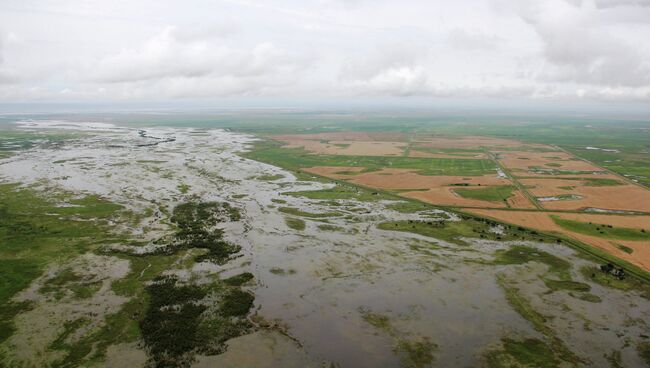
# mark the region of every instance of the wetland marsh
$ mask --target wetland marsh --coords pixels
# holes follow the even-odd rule
[[[631,278],[624,282],[600,271],[602,262],[552,235],[400,197],[398,191],[382,190],[317,176],[299,168],[323,163],[305,153],[282,157],[277,144],[254,135],[207,127],[146,127],[29,121],[12,126],[5,157],[0,159],[0,223],[2,275],[0,286],[0,365],[11,367],[129,366],[374,367],[592,367],[638,367],[648,364],[650,307],[648,283]],[[418,170],[420,175],[496,176],[495,165],[482,159],[463,159],[460,166],[451,158],[421,159],[364,157],[362,162],[375,171],[389,160],[395,168]],[[494,186],[487,190],[457,188],[463,195],[505,201],[515,188]],[[328,166],[353,166],[359,164],[357,156],[325,156]],[[613,237],[646,237],[639,231],[607,228]],[[592,226],[565,221],[561,224],[593,232]]]

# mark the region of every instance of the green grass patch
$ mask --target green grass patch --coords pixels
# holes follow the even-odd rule
[[[608,273],[601,271],[598,267],[592,266],[585,266],[580,270],[584,277],[600,285],[625,291],[636,291],[640,293],[642,297],[650,300],[650,285],[633,277],[627,277],[623,279],[620,279]]]
[[[285,192],[284,195],[297,196],[319,200],[335,200],[344,199],[362,201],[394,200],[398,197],[378,191],[374,191],[356,186],[338,183],[335,187],[328,189],[309,191]]]
[[[464,198],[481,200],[488,201],[504,201],[511,197],[514,194],[512,193],[516,188],[513,186],[491,186],[477,189],[458,188],[454,190],[457,194]]]
[[[226,285],[235,286],[240,286],[248,282],[253,279],[254,279],[254,275],[252,273],[248,272],[244,272],[244,273],[239,274],[223,280],[223,281]]]
[[[54,278],[48,280],[39,291],[42,293],[48,293],[53,294],[56,299],[61,299],[69,290],[77,298],[81,299],[88,298],[95,294],[101,286],[101,282],[91,282],[83,280],[79,275],[75,273],[70,269],[64,269],[57,274]]]
[[[414,201],[399,201],[399,202],[388,204],[386,208],[402,213],[414,213],[434,209],[434,207],[425,203]]]
[[[621,181],[613,179],[603,178],[586,178],[584,179],[586,187],[587,186],[616,186],[624,184]]]
[[[570,274],[571,264],[567,261],[546,252],[534,248],[518,245],[516,245],[507,250],[497,251],[495,257],[495,264],[524,264],[530,262],[537,262],[545,264],[549,267],[549,272],[553,273],[559,276],[561,280],[570,280]]]
[[[177,185],[177,189],[178,189],[180,193],[185,194],[189,192],[190,186],[184,183]]]
[[[108,230],[106,220],[113,217],[120,206],[107,202],[95,196],[90,196],[79,199],[71,199],[66,195],[52,192],[47,200],[33,189],[23,188],[10,184],[1,184],[0,189],[0,317],[0,339],[6,339],[13,331],[12,318],[29,305],[12,303],[11,299],[15,294],[24,289],[43,273],[49,263],[54,261],[63,262],[85,252],[95,249],[100,245],[125,240],[111,234]],[[78,289],[72,291],[82,297],[92,290]],[[60,207],[61,203],[73,203],[72,207]]]
[[[263,181],[273,181],[281,179],[285,178],[284,177],[284,175],[280,174],[268,174],[266,175],[262,175],[257,177],[258,180]]]
[[[303,217],[312,218],[326,218],[339,216],[342,215],[338,212],[333,212],[315,213],[303,211],[299,209],[291,207],[279,207],[279,211],[286,214]]]
[[[650,230],[647,231],[643,230],[619,227],[614,227],[610,225],[605,225],[581,222],[567,219],[560,218],[559,216],[551,216],[554,222],[565,229],[579,233],[608,239],[631,240],[650,240]]]
[[[546,286],[553,291],[564,290],[571,291],[584,292],[588,292],[592,289],[588,284],[583,283],[569,280],[559,280],[545,279],[544,281]]]
[[[304,230],[306,226],[305,221],[304,221],[300,219],[290,217],[286,217],[285,220],[286,225],[292,229],[300,231]]]
[[[628,254],[632,254],[633,253],[633,249],[624,245],[620,244],[615,244],[616,247],[624,252]]]
[[[317,226],[319,230],[324,231],[343,231],[344,229],[338,226],[326,224],[321,224]]]
[[[553,239],[535,232],[511,226],[503,226],[503,232],[500,234],[490,231],[491,227],[499,225],[491,220],[475,218],[465,217],[460,221],[442,221],[438,220],[426,221],[394,221],[379,223],[378,229],[386,230],[410,232],[461,245],[465,245],[467,243],[458,238],[464,237],[469,238],[479,238],[489,240],[524,240],[547,241]]]
[[[119,210],[123,208],[121,205],[115,204],[107,201],[95,195],[90,195],[85,197],[76,199],[71,199],[63,206],[59,206],[55,212],[64,215],[70,215],[85,218],[107,218],[115,214]]]
[[[268,271],[271,272],[273,274],[283,276],[287,275],[291,275],[296,274],[296,271],[294,269],[290,269],[286,270],[282,268],[277,267],[273,267]]]

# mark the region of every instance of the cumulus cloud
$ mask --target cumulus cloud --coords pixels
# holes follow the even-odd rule
[[[295,74],[305,67],[304,59],[277,47],[272,42],[263,42],[247,47],[231,47],[220,37],[210,37],[211,33],[183,34],[175,27],[168,27],[139,47],[132,49],[126,49],[98,61],[93,71],[88,73],[91,82],[114,84],[122,84],[122,88],[132,89],[130,96],[147,96],[146,90],[150,88],[157,93],[163,93],[173,97],[184,97],[216,95],[220,96],[236,94],[255,94],[279,85],[291,84],[295,79]]]
[[[650,65],[647,57],[640,52],[637,46],[626,41],[624,32],[619,32],[620,36],[613,35],[613,28],[596,21],[606,17],[609,7],[597,8],[593,3],[580,1],[572,2],[560,0],[550,0],[548,1],[538,1],[518,9],[519,13],[526,22],[533,26],[542,43],[544,61],[548,62],[539,77],[549,80],[591,84],[602,86],[642,86],[650,83]]]
[[[16,99],[93,100],[245,97],[256,96],[343,98],[394,96],[407,99],[413,96],[599,100],[606,101],[633,100],[650,102],[650,0],[460,0],[456,2],[405,0],[399,3],[388,0],[264,0],[194,0],[191,5],[171,0],[144,0],[136,2],[89,0],[82,6],[71,0],[58,0],[55,4],[24,0],[4,0],[0,6],[0,20],[5,36],[0,38],[0,97],[6,100]]]
[[[6,84],[13,83],[17,81],[17,79],[14,72],[6,67],[4,61],[5,61],[4,56],[4,48],[6,36],[0,32],[0,85]]]

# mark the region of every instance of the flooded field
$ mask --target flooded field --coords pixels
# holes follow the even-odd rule
[[[70,259],[48,261],[45,272],[11,298],[15,303],[30,302],[30,307],[13,315],[14,332],[0,343],[1,366],[60,366],[88,336],[94,336],[90,349],[74,358],[90,366],[164,366],[153,353],[155,346],[148,343],[146,330],[108,341],[92,334],[111,326],[111,316],[132,305],[135,298],[115,287],[132,276],[134,289],[168,285],[152,279],[161,275],[174,278],[169,285],[206,285],[249,273],[253,277],[237,284],[238,289],[219,289],[193,303],[205,306],[199,321],[218,304],[223,311],[224,290],[255,296],[252,307],[230,320],[238,329],[213,346],[183,350],[183,365],[201,367],[429,367],[527,367],[641,367],[650,360],[650,306],[648,285],[621,281],[600,273],[600,264],[555,240],[533,234],[519,234],[517,229],[471,219],[437,209],[400,210],[401,201],[357,188],[347,198],[327,199],[305,193],[334,189],[336,183],[296,176],[291,172],[241,156],[258,137],[217,129],[179,128],[124,128],[108,124],[31,121],[17,124],[24,131],[60,130],[73,131],[79,135],[59,142],[34,141],[33,146],[0,160],[0,181],[20,184],[52,198],[64,192],[77,199],[92,195],[123,208],[106,226],[124,240],[108,242]],[[183,226],[173,210],[183,203],[229,203],[231,218],[207,226],[238,249],[222,259],[206,257],[202,246],[169,252],[162,241]],[[90,285],[84,298],[66,291],[60,296],[46,290],[67,269]],[[130,314],[143,321],[148,298]],[[484,233],[463,228],[469,223],[486,226]],[[77,206],[69,197],[59,206]],[[442,226],[445,236],[430,236]]]

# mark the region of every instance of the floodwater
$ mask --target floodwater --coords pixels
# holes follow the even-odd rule
[[[535,263],[513,266],[496,266],[488,263],[494,252],[522,242],[496,242],[467,239],[468,245],[461,246],[413,234],[380,230],[375,226],[382,221],[420,219],[421,214],[402,214],[385,208],[388,202],[339,201],[339,206],[281,193],[327,188],[328,184],[298,181],[286,170],[240,157],[255,137],[216,129],[170,128],[125,129],[107,124],[33,121],[22,123],[24,129],[74,129],[84,133],[77,139],[54,145],[40,144],[0,163],[0,180],[58,188],[82,194],[97,194],[142,215],[139,225],[119,228],[143,240],[154,240],[170,231],[160,207],[169,208],[191,198],[226,201],[241,209],[243,220],[226,226],[226,237],[242,246],[242,256],[223,266],[205,263],[193,265],[192,274],[221,273],[225,276],[245,271],[254,273],[255,313],[282,326],[287,335],[272,331],[262,331],[232,340],[227,352],[219,356],[198,356],[196,366],[318,366],[328,362],[343,367],[388,367],[413,366],[399,345],[429,340],[434,345],[432,366],[474,367],[485,364],[484,353],[500,346],[501,339],[545,338],[509,305],[496,275],[520,291],[537,311],[545,316],[555,335],[589,366],[608,366],[605,355],[620,350],[622,365],[632,367],[642,365],[635,346],[649,334],[650,304],[636,293],[607,289],[584,279],[576,270],[589,262],[575,256],[574,251],[561,245],[524,243],[572,261],[574,280],[591,284],[591,293],[603,299],[600,304],[578,299],[563,291],[549,293],[541,278],[547,266]],[[306,229],[294,231],[285,224],[286,215],[278,210],[281,205],[315,213],[338,211],[341,216],[319,219],[304,218]],[[390,330],[377,328],[364,319],[368,312],[389,317]],[[121,359],[125,346],[109,348],[109,365],[120,366],[113,359]],[[144,362],[137,346],[129,346],[130,354]],[[259,177],[279,174],[282,178],[270,181]],[[318,229],[323,224],[332,226],[329,230]]]

